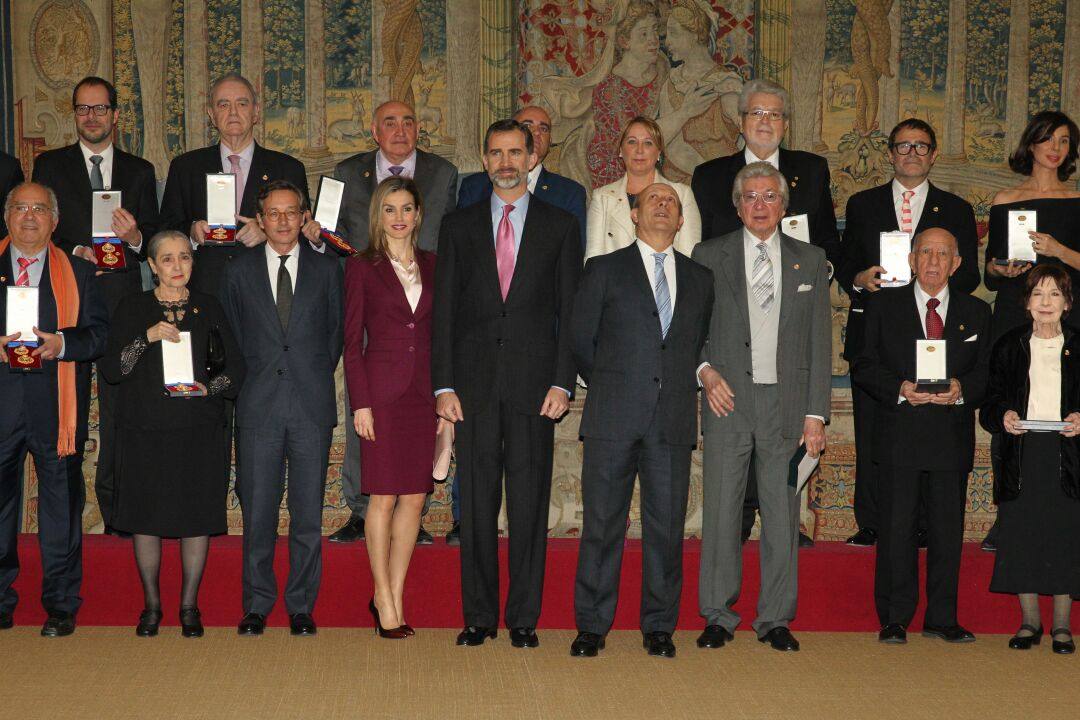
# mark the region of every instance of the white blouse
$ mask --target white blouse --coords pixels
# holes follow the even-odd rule
[[[1064,343],[1064,335],[1059,335],[1050,339],[1039,338],[1033,335],[1030,340],[1031,360],[1029,371],[1029,383],[1030,391],[1026,419],[1037,420],[1061,421],[1061,354]]]
[[[417,262],[414,259],[407,268],[396,260],[391,258],[391,263],[396,275],[401,283],[412,311],[415,313],[418,303],[422,293],[422,283]]]

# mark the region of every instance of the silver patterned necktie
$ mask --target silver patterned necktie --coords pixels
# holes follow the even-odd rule
[[[652,253],[655,261],[654,270],[654,295],[661,326],[661,335],[662,339],[666,337],[672,318],[672,306],[669,288],[664,270],[665,253]]]
[[[103,161],[103,157],[99,155],[93,155],[89,158],[92,164],[90,175],[91,186],[92,190],[105,190],[104,184],[103,175],[100,165]]]
[[[771,310],[774,300],[774,283],[772,262],[768,255],[766,242],[756,244],[760,254],[755,258],[752,270],[751,286],[754,296],[763,312],[767,313]]]

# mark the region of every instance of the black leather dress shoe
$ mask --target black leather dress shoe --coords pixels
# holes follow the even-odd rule
[[[139,621],[135,630],[135,634],[140,637],[152,637],[158,635],[160,623],[162,619],[162,613],[159,607],[152,609],[148,608],[142,611],[139,617]]]
[[[1040,645],[1043,633],[1043,629],[1041,626],[1037,628],[1027,624],[1022,624],[1017,634],[1010,638],[1008,645],[1009,649],[1024,650],[1030,650],[1033,645]],[[1020,636],[1019,632],[1027,630],[1030,634]]]
[[[317,632],[317,626],[311,615],[307,613],[297,613],[289,616],[290,620],[290,634],[298,636],[314,636]]]
[[[708,625],[696,641],[698,648],[721,648],[728,642],[734,640],[734,635],[722,626],[718,625]]]
[[[659,631],[643,633],[643,646],[650,656],[670,658],[674,658],[676,654],[676,648],[674,644],[670,633]]]
[[[204,628],[201,619],[201,613],[197,607],[180,608],[179,618],[181,625],[181,632],[183,637],[188,638],[196,638],[203,637],[204,633]]]
[[[928,546],[928,531],[925,529],[918,530],[916,535],[917,545],[919,549],[926,549]]]
[[[332,534],[326,539],[330,542],[339,543],[349,543],[364,539],[364,519],[354,514],[353,514],[345,524],[339,530]]]
[[[483,644],[486,639],[494,639],[497,635],[497,630],[493,628],[480,627],[476,626],[468,626],[461,631],[457,637],[456,641],[456,645],[461,646],[478,646]]]
[[[446,545],[456,546],[460,546],[460,522],[455,521],[452,526],[452,527],[445,537]]]
[[[430,533],[421,526],[418,531],[418,535],[416,543],[418,545],[434,545],[434,538]]]
[[[899,623],[891,623],[885,625],[880,629],[878,637],[879,642],[887,644],[907,644],[907,634],[905,626]]]
[[[800,548],[809,548],[814,547],[815,543],[814,540],[804,533],[800,532],[798,544]]]
[[[1052,649],[1055,654],[1071,654],[1075,653],[1075,644],[1072,634],[1068,628],[1058,628],[1051,631],[1052,641]],[[1061,640],[1055,639],[1059,636],[1068,636],[1068,640]]]
[[[9,612],[0,612],[0,630],[11,629],[14,625],[13,617],[13,613]]]
[[[265,615],[254,613],[246,613],[238,625],[237,631],[239,635],[246,636],[253,636],[262,635],[265,629],[266,619]]]
[[[516,628],[511,629],[510,634],[511,645],[516,648],[535,648],[539,646],[539,640],[534,628],[528,627]]]
[[[42,637],[61,637],[71,635],[74,631],[76,626],[75,617],[73,613],[49,610],[48,617],[42,626],[41,633]]]
[[[976,640],[975,635],[961,626],[957,625],[949,626],[941,626],[923,625],[922,634],[925,637],[939,638],[950,643],[970,643]]]
[[[579,632],[577,636],[570,646],[570,655],[574,657],[597,657],[598,651],[605,648],[605,638],[601,635],[589,632]]]
[[[846,544],[859,547],[870,547],[876,544],[878,537],[875,530],[868,528],[861,528],[846,540]]]
[[[787,627],[780,626],[772,629],[763,636],[758,638],[760,642],[767,643],[774,649],[780,651],[798,651],[800,648],[800,644],[793,636]]]

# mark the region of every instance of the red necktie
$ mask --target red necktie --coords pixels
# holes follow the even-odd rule
[[[912,214],[911,199],[915,191],[907,190],[902,192],[901,221],[901,225],[900,230],[910,233],[913,231],[912,224],[913,219]]]
[[[504,205],[503,214],[497,229],[496,246],[496,256],[498,275],[502,298],[506,299],[513,275],[515,263],[514,240],[514,232],[509,215],[514,209],[514,205]]]
[[[18,257],[17,261],[20,267],[20,271],[15,284],[18,286],[29,287],[29,277],[28,270],[29,266],[38,261],[38,258],[32,258],[28,259],[24,257]]]
[[[926,324],[926,338],[932,340],[938,340],[943,338],[944,323],[937,311],[937,307],[941,304],[937,298],[931,298],[927,301]]]

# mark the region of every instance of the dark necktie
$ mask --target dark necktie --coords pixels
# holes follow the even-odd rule
[[[279,258],[280,264],[277,277],[276,296],[277,311],[283,331],[287,332],[290,318],[293,295],[291,276],[286,266],[289,255],[281,255]]]
[[[93,166],[90,173],[90,179],[92,190],[105,190],[103,176],[100,166],[103,161],[103,157],[99,155],[94,155],[89,158]]]
[[[926,304],[927,308],[926,317],[926,338],[932,340],[943,339],[944,322],[937,311],[941,301],[936,298],[930,298]]]

